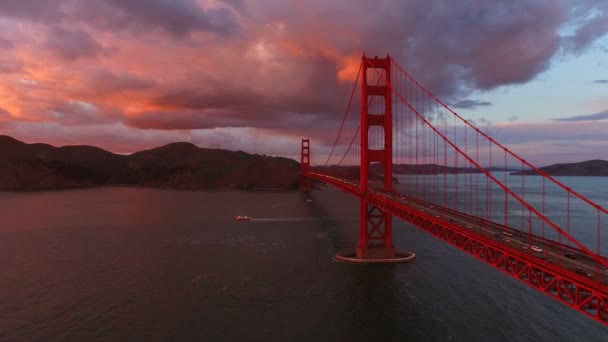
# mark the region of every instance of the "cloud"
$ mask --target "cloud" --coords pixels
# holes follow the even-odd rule
[[[410,21],[403,30],[408,33],[407,42],[402,60],[409,59],[409,65],[416,76],[434,92],[443,97],[449,97],[469,88],[488,90],[501,85],[523,83],[533,78],[548,67],[550,59],[559,50],[560,40],[557,30],[565,17],[567,9],[563,1],[536,1],[495,2],[491,5],[481,5],[476,1],[458,1],[446,6],[441,2],[430,2],[425,5],[417,4],[407,17]],[[402,3],[398,11],[403,14],[410,10],[409,4]]]
[[[579,53],[590,46],[594,41],[608,32],[608,4],[604,1],[584,1],[577,7],[575,6],[574,10],[580,12],[585,19],[580,21],[580,24],[576,30],[572,35],[565,38],[565,45],[567,50],[577,53]]]
[[[219,120],[210,120],[208,115],[203,115],[200,113],[192,113],[180,111],[178,112],[143,112],[133,115],[125,117],[123,121],[129,126],[138,128],[147,129],[183,130],[196,129],[204,129],[229,126],[241,126],[237,124],[230,125],[230,119],[219,117]]]
[[[8,0],[10,1],[0,1],[0,12],[3,16],[22,19],[43,20],[55,20],[59,15],[59,10],[61,6],[59,6],[55,3],[47,1],[29,0],[22,0],[14,1]]]
[[[233,11],[224,6],[216,6],[205,8],[197,0],[103,0],[92,2],[88,0],[66,0],[53,2],[33,0],[22,0],[18,1],[0,1],[0,16],[11,18],[16,18],[49,25],[56,25],[63,22],[78,22],[109,30],[128,29],[141,33],[151,30],[158,29],[176,36],[182,36],[199,31],[212,33],[222,36],[231,36],[242,31]],[[244,8],[243,2],[237,0],[223,1],[231,8],[240,9]]]
[[[60,28],[54,28],[48,32],[46,39],[46,46],[61,58],[68,61],[80,58],[95,57],[104,51],[104,48],[93,39],[87,32],[80,30],[75,30]]]
[[[452,104],[451,107],[455,108],[466,109],[474,109],[478,107],[485,106],[491,106],[492,104],[491,102],[475,100],[465,99]]]
[[[575,116],[563,118],[556,118],[552,120],[554,121],[564,121],[568,122],[585,121],[591,121],[604,120],[608,119],[608,110],[607,110],[605,111],[604,111],[592,114]]]
[[[0,37],[0,50],[3,49],[8,49],[13,47],[14,45],[11,41],[2,37]]]
[[[4,127],[11,124],[14,118],[13,117],[9,112],[0,108],[0,128]]]
[[[11,54],[11,51],[15,46],[13,42],[0,36],[0,74],[4,74],[17,73],[22,71],[23,65],[22,61],[18,57]]]
[[[109,94],[135,90],[143,90],[151,88],[156,85],[156,81],[152,79],[140,77],[132,74],[127,71],[114,71],[103,68],[97,68],[89,72],[84,79],[84,84],[85,92],[93,92],[96,94]]]
[[[608,79],[598,79],[600,80],[596,80],[592,81],[595,83],[602,84],[608,84]]]
[[[474,108],[488,106],[493,103],[469,98],[474,94],[506,85],[525,83],[546,70],[554,57],[575,39],[560,37],[564,25],[574,25],[580,40],[596,41],[605,31],[588,13],[600,13],[598,2],[586,1],[574,12],[570,0],[525,0],[482,2],[477,0],[443,1],[404,1],[362,2],[355,6],[348,0],[294,2],[279,0],[256,1],[252,0],[59,0],[55,1],[22,0],[0,2],[0,32],[11,39],[0,55],[0,107],[8,109],[22,121],[19,133],[43,134],[33,123],[46,123],[91,133],[89,127],[124,126],[120,132],[148,137],[180,137],[182,133],[220,131],[225,138],[249,130],[292,140],[301,135],[310,136],[315,142],[332,146],[363,51],[370,56],[390,54],[427,88],[447,103],[453,103],[456,108]],[[584,51],[590,44],[577,42],[577,51]],[[107,133],[103,141],[115,136]],[[166,129],[167,135],[156,134]]]
[[[1,108],[0,109],[0,121],[4,121],[9,119],[12,118],[12,115],[7,111]]]
[[[13,59],[7,58],[3,56],[0,56],[0,74],[7,74],[18,73],[22,71],[23,69],[23,63],[21,60],[17,59]]]
[[[246,14],[247,12],[247,6],[245,2],[245,0],[218,0],[222,3],[224,3],[228,5],[238,12],[242,14]]]
[[[51,117],[46,121],[52,121],[67,126],[96,125],[113,123],[118,121],[122,114],[118,109],[106,106],[101,108],[87,102],[70,100],[58,102],[49,108],[49,114]]]
[[[537,124],[525,123],[496,125],[492,126],[491,136],[516,154],[538,166],[542,166],[559,162],[578,162],[591,159],[606,159],[605,145],[606,131],[608,131],[608,121],[583,121],[579,122],[556,122]]]
[[[125,29],[139,34],[151,31],[161,31],[176,37],[183,37],[194,32],[207,32],[223,37],[227,37],[239,34],[242,30],[233,11],[225,7],[209,7],[205,8],[195,0],[102,0],[94,4],[84,0],[81,1],[78,11],[82,17],[89,19],[94,26],[108,30]]]
[[[213,82],[209,80],[200,85],[186,85],[181,89],[169,90],[160,94],[154,98],[152,103],[159,106],[179,110],[209,110],[226,109],[255,111],[265,107],[267,101],[264,95],[258,93],[254,90],[243,87],[241,88],[227,83]]]

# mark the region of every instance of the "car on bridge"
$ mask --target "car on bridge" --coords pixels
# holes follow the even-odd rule
[[[530,247],[532,251],[540,253],[543,252],[543,249],[537,246],[534,245]]]
[[[504,231],[501,233],[507,236],[513,236],[513,234],[507,231]]]
[[[593,278],[594,276],[594,274],[584,269],[580,268],[576,268],[575,271],[578,274],[580,274],[589,278]]]
[[[567,253],[563,255],[565,256],[563,257],[565,257],[572,260],[576,260],[577,258],[575,254],[573,253]]]

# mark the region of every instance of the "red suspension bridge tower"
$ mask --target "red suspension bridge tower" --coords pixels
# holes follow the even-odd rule
[[[381,163],[383,167],[383,182],[385,191],[392,191],[392,93],[389,87],[391,62],[389,57],[382,59],[367,59],[364,54],[362,59],[361,114],[361,152],[360,187],[362,194],[360,201],[360,236],[356,252],[357,259],[395,258],[395,253],[392,235],[392,215],[366,202],[365,195],[368,190],[370,163]],[[380,127],[383,133],[384,141],[380,149],[370,149],[369,142],[369,130],[375,126]],[[373,95],[383,99],[384,113],[369,113],[368,102]],[[368,84],[368,69],[378,69],[370,74],[374,76],[377,71],[387,76],[384,84],[372,85]]]
[[[311,179],[305,176],[310,170],[310,143],[309,139],[302,139],[301,150],[301,190],[306,191],[311,191]]]
[[[369,59],[364,55],[362,59],[362,66],[360,71],[362,76],[361,93],[361,123],[359,187],[358,192],[360,199],[360,232],[359,241],[355,253],[349,252],[339,253],[335,258],[341,261],[361,263],[404,262],[415,259],[415,253],[396,251],[393,242],[392,226],[393,214],[369,203],[369,189],[370,181],[376,183],[381,182],[384,191],[393,192],[393,142],[392,91],[390,87],[391,79],[391,57]],[[301,162],[302,173],[301,188],[306,191],[311,189],[310,178],[306,176],[310,171],[310,145],[308,139],[302,139]],[[370,130],[377,128],[382,132],[383,142],[374,148],[370,148]],[[370,177],[370,166],[375,163],[382,164],[383,174],[382,180],[377,180],[375,176]],[[372,97],[382,100],[382,109],[371,112],[368,104],[372,102]],[[380,74],[383,77],[373,77]]]

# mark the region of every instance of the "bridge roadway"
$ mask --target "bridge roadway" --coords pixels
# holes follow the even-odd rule
[[[369,191],[377,195],[409,207],[423,214],[427,214],[439,220],[455,224],[461,228],[493,240],[503,245],[508,245],[519,250],[523,254],[531,255],[541,260],[567,269],[582,276],[599,282],[608,286],[608,271],[606,267],[602,266],[598,269],[597,263],[582,250],[564,245],[557,242],[523,232],[514,228],[506,226],[447,208],[440,207],[434,204],[420,200],[401,194],[388,192],[370,187]],[[339,187],[344,191],[359,195],[360,191],[358,183],[340,178],[323,175],[316,176],[311,174],[312,177],[330,183]],[[536,252],[532,250],[532,246],[536,246],[542,249],[542,252]]]

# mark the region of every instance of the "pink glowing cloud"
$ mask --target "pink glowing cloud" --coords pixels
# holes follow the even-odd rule
[[[259,144],[276,151],[271,141],[293,141],[304,134],[327,146],[333,142],[363,50],[372,56],[390,53],[427,87],[448,102],[471,108],[492,104],[467,98],[471,93],[529,81],[549,67],[552,59],[560,51],[582,52],[606,32],[606,6],[589,1],[572,8],[567,0],[541,0],[482,2],[475,0],[453,1],[398,1],[353,3],[346,0],[305,2],[226,0],[102,0],[98,1],[64,0],[53,2],[23,0],[0,2],[0,132],[28,141],[43,141],[51,143],[87,143],[126,153],[171,141],[197,138],[197,143],[231,146],[228,140],[240,135],[265,141]],[[579,22],[578,29],[565,39],[558,33],[563,24]]]

